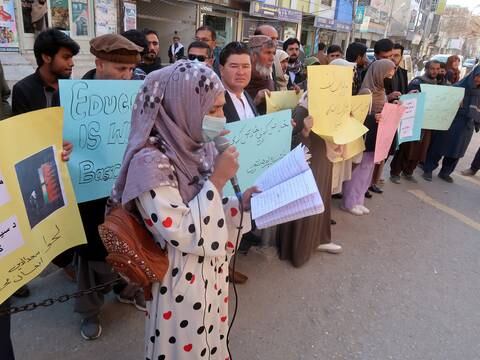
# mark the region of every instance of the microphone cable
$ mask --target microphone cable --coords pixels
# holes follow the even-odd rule
[[[244,210],[242,200],[242,194],[237,192],[236,196],[239,201],[240,217],[240,222],[237,228],[237,236],[234,249],[232,269],[232,282],[234,293],[235,299],[235,303],[233,315],[228,329],[226,341],[227,341],[227,348],[229,355],[229,360],[233,360],[231,353],[229,343],[230,345],[230,333],[236,318],[238,310],[238,305],[239,303],[238,298],[238,294],[234,277],[235,276],[236,262],[238,252],[238,248],[240,240],[241,235],[241,231],[243,228]]]

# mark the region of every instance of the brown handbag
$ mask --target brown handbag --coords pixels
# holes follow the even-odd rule
[[[161,282],[169,266],[167,251],[162,249],[154,240],[152,235],[143,223],[139,223],[135,217],[121,206],[116,206],[105,218],[105,222],[98,227],[100,236],[108,253],[106,260],[116,271],[132,283],[143,287],[146,291],[146,298],[148,298],[152,282]]]

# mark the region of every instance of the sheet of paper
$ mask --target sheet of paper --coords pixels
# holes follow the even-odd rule
[[[425,108],[425,101],[426,93],[416,93],[414,94],[408,94],[400,97],[400,103],[406,109],[400,120],[398,135],[398,140],[399,144],[406,142],[415,141],[420,140],[421,134],[421,130],[423,123]]]
[[[291,110],[284,110],[279,112],[227,124],[225,128],[231,131],[226,137],[230,139],[231,144],[235,146],[240,155],[239,158],[240,167],[237,176],[240,188],[244,190],[253,185],[257,179],[265,171],[290,152],[292,135],[291,116]],[[234,194],[230,183],[228,183],[224,190],[225,195],[229,196]]]
[[[271,95],[266,97],[267,113],[271,113],[289,109],[293,110],[297,105],[300,99],[303,94],[303,90],[296,94],[296,92],[292,90],[290,91],[275,91],[271,92]]]
[[[405,109],[402,105],[392,104],[386,103],[382,111],[383,119],[378,125],[378,128],[375,149],[374,162],[377,163],[382,161],[387,158],[390,148],[396,132],[399,126],[401,116],[404,114]]]
[[[78,202],[83,202],[109,196],[121,166],[130,131],[131,116],[134,102],[143,81],[125,80],[59,80],[61,105],[65,109],[64,138],[73,143],[74,148],[68,164]]]
[[[255,219],[265,215],[305,197],[318,191],[317,185],[310,169],[309,170],[290,179],[268,190],[256,195],[252,199],[252,218]],[[288,211],[293,211],[293,208],[288,207]],[[284,214],[278,213],[280,217]]]
[[[278,213],[274,212],[270,213],[255,220],[255,224],[259,229],[263,229],[280,224],[318,214],[322,213],[324,210],[324,205],[320,195],[317,191],[316,193],[309,195],[290,204],[282,208],[278,209]]]
[[[308,107],[309,113],[314,119],[313,131],[328,141],[341,145],[346,144],[357,139],[367,132],[368,129],[350,116],[352,108],[352,68],[330,65],[323,66],[314,66],[308,67]]]
[[[67,166],[61,159],[63,108],[55,107],[23,114],[0,121],[0,165],[2,181],[7,185],[9,201],[0,206],[0,280],[0,304],[19,288],[40,274],[52,259],[69,248],[86,243],[85,235]]]
[[[424,119],[423,126],[424,129],[442,130],[448,130],[459,108],[461,102],[464,96],[465,89],[460,87],[421,84],[421,92],[426,94]]]
[[[8,192],[7,185],[1,171],[0,172],[0,206],[4,205],[5,204],[10,201],[10,197]]]
[[[259,177],[255,183],[256,186],[263,190],[267,190],[309,169],[309,166],[305,158],[307,149],[303,145],[299,145],[266,171]]]
[[[12,216],[5,221],[0,223],[0,259],[5,256],[14,251],[20,247],[24,244],[18,220],[16,216]]]

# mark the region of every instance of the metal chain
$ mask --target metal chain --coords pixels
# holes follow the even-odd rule
[[[48,307],[53,305],[56,303],[63,303],[69,301],[69,300],[78,298],[98,292],[102,292],[110,289],[110,287],[124,280],[119,278],[100,285],[84,290],[69,294],[65,294],[55,298],[48,298],[40,302],[35,303],[35,302],[19,306],[14,306],[4,309],[0,309],[0,316],[10,315],[26,311],[31,311],[36,309],[40,307]]]

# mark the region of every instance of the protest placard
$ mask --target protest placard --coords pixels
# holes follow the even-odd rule
[[[267,169],[290,152],[292,136],[291,115],[291,110],[284,110],[282,111],[254,118],[227,124],[225,128],[232,132],[226,136],[230,139],[231,144],[235,146],[240,154],[239,159],[240,168],[237,174],[238,181],[241,189],[244,190],[253,185],[256,179]],[[233,189],[229,183],[224,190],[227,195],[233,195]]]
[[[64,138],[73,143],[75,149],[69,162],[69,168],[78,203],[109,196],[114,183],[120,169],[130,130],[132,108],[142,81],[94,80],[60,80],[60,101],[65,110],[64,133]]]
[[[352,97],[352,103],[351,114],[354,119],[363,125],[368,114],[370,110],[372,97],[370,93],[366,95],[358,95]],[[365,143],[362,135],[360,137],[346,144],[345,145],[342,156],[344,160],[348,160],[357,155],[365,150]]]
[[[400,100],[401,105],[405,107],[405,111],[401,117],[398,132],[398,143],[401,144],[405,142],[417,141],[420,140],[422,127],[425,113],[425,101],[426,93],[414,93],[414,94],[401,95]]]
[[[270,93],[270,96],[266,96],[267,113],[271,113],[289,109],[293,109],[297,106],[300,99],[303,94],[303,91],[300,91],[298,94],[293,90],[289,91],[274,91]]]
[[[4,302],[15,291],[41,273],[51,260],[69,248],[86,242],[85,236],[67,166],[61,159],[62,143],[62,123],[63,113],[61,108],[50,108],[16,116],[0,122],[0,210],[0,303]]]
[[[426,94],[424,118],[422,129],[443,130],[448,130],[459,108],[461,102],[464,96],[465,89],[461,87],[445,86],[437,85],[421,84],[421,92]]]
[[[399,126],[400,120],[402,116],[406,109],[402,106],[403,105],[386,103],[381,113],[383,118],[379,123],[378,126],[376,141],[374,158],[374,162],[377,163],[382,161],[387,158],[393,140],[396,132]]]
[[[308,107],[309,113],[314,119],[314,125],[312,131],[328,141],[341,145],[346,144],[360,137],[368,131],[368,129],[350,116],[352,107],[352,69],[347,67],[328,65],[326,66],[312,66],[307,68],[308,74]]]

